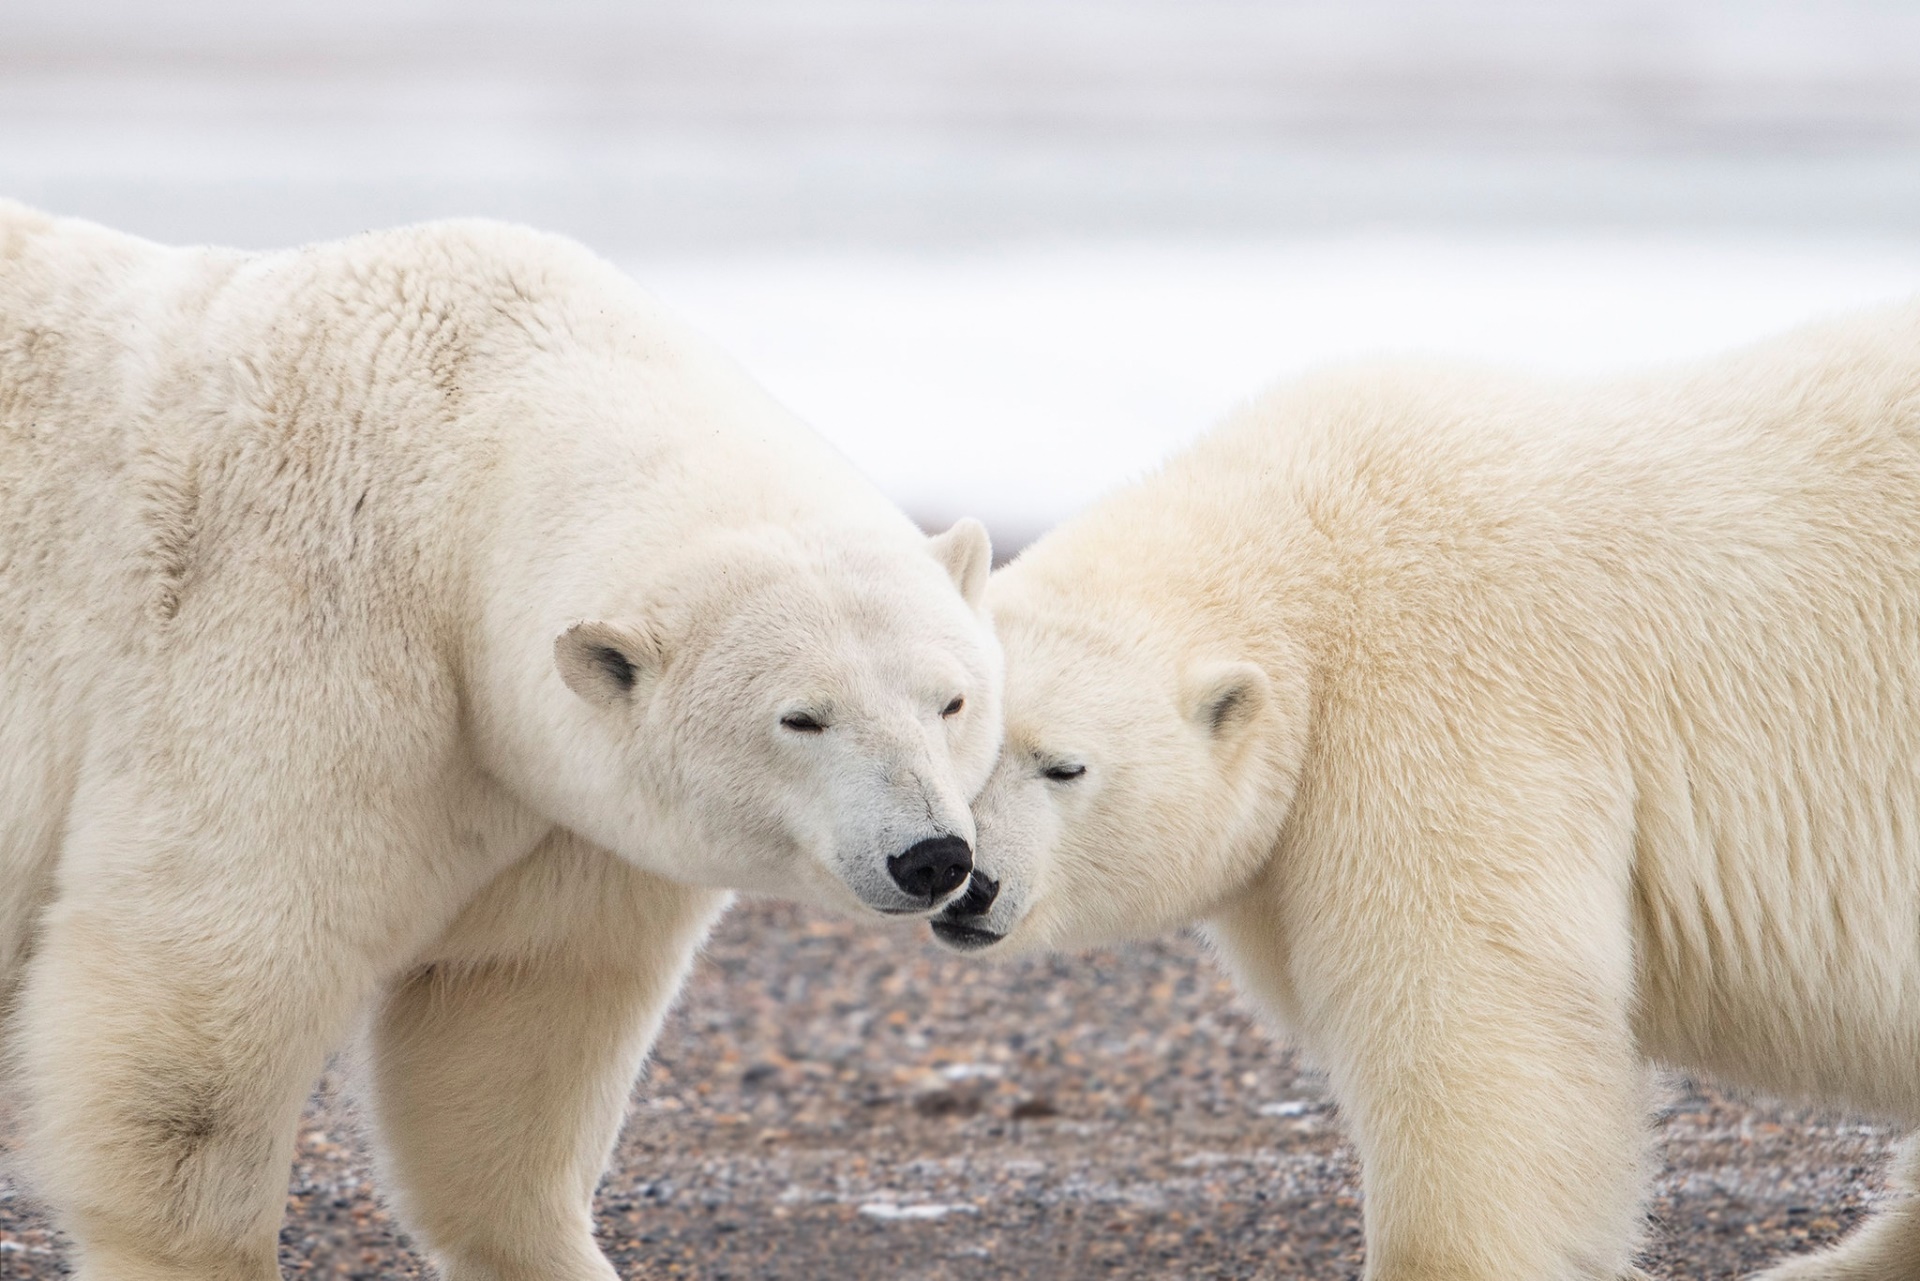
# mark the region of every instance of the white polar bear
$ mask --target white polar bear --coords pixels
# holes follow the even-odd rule
[[[94,1280],[270,1278],[296,1118],[325,1053],[364,1026],[384,1166],[409,1226],[452,1278],[612,1278],[592,1239],[588,1204],[645,1049],[727,887],[887,913],[931,912],[967,879],[973,824],[967,807],[999,747],[999,653],[980,610],[990,553],[977,523],[928,541],[831,451],[598,259],[562,240],[476,222],[427,226],[273,255],[176,250],[0,204],[0,981],[26,1107],[21,1149]]]
[[[1006,747],[979,801],[975,886],[934,928],[956,947],[1081,946],[1202,921],[1245,987],[1326,1069],[1363,1161],[1370,1279],[1516,1281],[1627,1276],[1640,1219],[1646,1062],[1685,1064],[1758,1088],[1920,1121],[1920,306],[1806,331],[1693,370],[1610,383],[1548,384],[1411,365],[1328,374],[1272,394],[1153,475],[1040,541],[990,583],[989,601],[1007,658]],[[1920,1278],[1920,1205],[1899,1201],[1835,1252],[1782,1267],[1775,1278]]]

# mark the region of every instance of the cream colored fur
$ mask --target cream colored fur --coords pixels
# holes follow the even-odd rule
[[[36,1186],[77,1242],[84,1281],[269,1279],[298,1111],[325,1055],[363,1030],[384,1168],[409,1226],[455,1281],[612,1277],[590,1236],[589,1200],[653,1031],[730,887],[862,910],[930,911],[889,879],[888,858],[923,838],[972,838],[968,805],[998,749],[998,651],[979,611],[989,549],[973,523],[929,542],[826,447],[605,265],[567,242],[488,224],[432,225],[273,255],[172,249],[0,203],[0,995],[26,1118],[20,1145]]]
[[[1920,306],[1819,326],[1696,368],[1618,381],[1567,385],[1407,364],[1330,373],[1275,391],[1156,473],[1042,540],[994,578],[988,594],[1007,659],[1007,744],[977,807],[979,875],[1002,885],[990,911],[950,921],[1019,946],[1077,947],[1202,921],[1246,989],[1325,1067],[1362,1159],[1372,1281],[1565,1281],[1625,1276],[1641,1223],[1644,1064],[1702,1069],[1754,1088],[1920,1122]],[[1902,1201],[1836,1250],[1772,1273],[1798,1281],[1920,1278],[1920,1212]]]

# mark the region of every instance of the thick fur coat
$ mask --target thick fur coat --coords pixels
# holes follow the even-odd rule
[[[1044,539],[994,578],[989,594],[1008,664],[1006,750],[977,807],[979,869],[1001,887],[951,910],[935,929],[958,946],[1075,946],[1202,921],[1247,990],[1324,1066],[1363,1160],[1369,1277],[1377,1281],[1608,1281],[1627,1274],[1641,1218],[1645,1064],[1682,1064],[1755,1088],[1920,1122],[1920,307],[1824,324],[1698,367],[1602,383],[1544,383],[1444,367],[1395,365],[1328,373],[1271,393],[1159,471]],[[1920,1210],[1901,1200],[1831,1254],[1781,1268],[1776,1278],[1920,1278]]]
[[[998,652],[979,610],[989,553],[977,524],[928,541],[836,455],[602,262],[565,241],[490,224],[438,224],[269,255],[172,249],[0,203],[0,984],[33,1184],[75,1239],[87,1281],[269,1279],[297,1114],[325,1055],[363,1028],[383,1164],[408,1225],[453,1279],[611,1278],[590,1234],[589,1200],[652,1032],[729,887],[873,912],[930,912],[965,881],[971,799],[998,749]]]

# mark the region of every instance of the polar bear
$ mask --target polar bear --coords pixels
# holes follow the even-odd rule
[[[974,885],[934,927],[955,948],[1077,947],[1202,922],[1242,985],[1326,1070],[1364,1167],[1367,1275],[1375,1281],[1511,1281],[1632,1276],[1645,1130],[1644,1064],[1697,1067],[1759,1089],[1920,1121],[1920,305],[1816,327],[1697,368],[1610,382],[1558,384],[1415,363],[1326,373],[1274,392],[1165,466],[1037,543],[992,579],[988,597],[1007,662],[1005,749],[977,804]],[[1897,1202],[1839,1249],[1779,1268],[1776,1280],[1920,1278],[1920,1204]]]
[[[592,1240],[589,1203],[644,1050],[728,888],[869,912],[925,915],[958,893],[970,870],[971,800],[999,747],[999,653],[981,609],[990,557],[984,530],[968,521],[929,542],[842,460],[602,261],[566,241],[482,222],[430,225],[271,255],[173,249],[0,204],[0,978],[30,1174],[75,1240],[86,1281],[255,1281],[276,1276],[276,1233],[301,1101],[330,1049],[362,1035],[384,1169],[408,1227],[454,1279],[613,1278]]]

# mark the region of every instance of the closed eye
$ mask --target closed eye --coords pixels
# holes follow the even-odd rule
[[[805,713],[790,713],[782,717],[780,722],[783,727],[793,732],[813,734],[822,732],[826,727],[824,723],[812,715]]]
[[[951,717],[959,713],[964,706],[964,696],[955,696],[943,709],[941,713],[943,718]]]
[[[1067,783],[1080,779],[1086,772],[1086,765],[1077,763],[1049,765],[1042,771],[1045,778],[1052,782]]]

